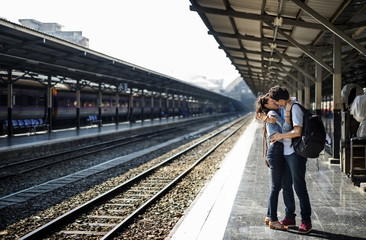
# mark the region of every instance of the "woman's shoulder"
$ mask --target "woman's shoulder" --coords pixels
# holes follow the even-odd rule
[[[279,115],[279,113],[278,112],[274,110],[270,110],[267,114],[267,116],[275,115]]]

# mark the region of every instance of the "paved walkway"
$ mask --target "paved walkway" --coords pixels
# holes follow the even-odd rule
[[[38,144],[42,144],[45,142],[49,143],[55,141],[63,141],[78,138],[87,138],[91,136],[106,134],[117,132],[126,131],[139,128],[146,127],[162,125],[177,122],[192,120],[194,118],[180,118],[177,117],[173,118],[165,118],[152,120],[145,120],[144,122],[138,121],[132,124],[128,122],[122,122],[117,125],[112,123],[110,124],[105,124],[99,128],[97,125],[87,126],[81,127],[80,129],[72,128],[56,130],[52,130],[52,132],[47,132],[43,131],[31,134],[27,133],[23,134],[14,134],[16,135],[11,137],[3,136],[0,137],[0,152],[14,148],[20,148],[27,147]],[[202,117],[193,117],[197,119]]]
[[[328,159],[328,154],[322,155],[317,159],[308,159],[306,179],[312,207],[312,215],[313,231],[307,235],[300,234],[295,230],[284,232],[271,230],[263,223],[267,210],[268,196],[270,188],[269,171],[265,165],[262,155],[262,133],[261,125],[253,121],[251,125],[238,141],[226,159],[221,169],[195,202],[191,208],[168,239],[181,240],[199,239],[204,240],[223,239],[228,240],[241,239],[366,239],[366,193],[360,191],[345,174],[340,171],[339,165],[330,165]],[[278,215],[281,220],[284,216],[284,206],[281,191],[279,200]],[[300,224],[299,202],[295,195],[296,203],[297,224]]]

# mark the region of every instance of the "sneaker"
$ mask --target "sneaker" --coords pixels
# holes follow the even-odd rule
[[[266,217],[265,220],[264,220],[266,225],[269,225],[270,219],[270,217]]]
[[[280,223],[285,226],[290,227],[294,227],[296,226],[296,222],[295,218],[287,218],[285,217]]]
[[[304,234],[308,233],[312,230],[312,226],[311,222],[305,222],[303,220],[298,230],[299,232]]]

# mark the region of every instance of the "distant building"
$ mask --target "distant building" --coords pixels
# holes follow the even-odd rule
[[[220,93],[223,92],[223,79],[208,79],[207,77],[203,76],[198,76],[190,80],[190,83],[209,90]]]
[[[82,36],[82,31],[62,31],[61,29],[63,26],[57,23],[43,23],[33,19],[19,19],[19,22],[23,25],[29,28],[31,28],[38,31],[43,32],[68,41],[88,48],[89,46],[89,39],[85,37]]]
[[[242,77],[238,77],[232,82],[228,85],[224,92],[224,94],[244,103],[245,108],[249,111],[253,111],[254,109],[254,104],[256,99],[252,92],[248,86],[245,82]]]

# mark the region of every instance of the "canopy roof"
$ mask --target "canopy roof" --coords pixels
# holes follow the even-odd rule
[[[342,39],[342,78],[343,84],[356,82],[366,87],[365,77],[366,73],[365,59],[366,51],[364,47],[366,42],[366,0],[308,0],[304,1],[293,0],[191,0],[191,10],[196,11],[200,16],[213,36],[219,44],[219,48],[223,50],[254,93],[267,91],[269,87],[279,84],[300,88],[309,81],[310,86],[315,80],[316,63],[322,67],[322,80],[329,82],[323,86],[323,92],[331,94],[331,79],[334,72],[333,66],[333,43],[335,37]]]
[[[32,78],[38,74],[42,74],[46,76],[59,76],[63,78],[69,78],[82,81],[88,84],[100,84],[114,86],[115,89],[121,84],[127,84],[130,89],[146,90],[152,92],[166,93],[210,100],[228,101],[238,104],[239,102],[231,98],[218,93],[207,90],[166,75],[162,74],[89,49],[50,35],[8,21],[4,19],[0,19],[0,70],[7,70],[18,71],[29,74]],[[6,79],[5,74],[1,74],[3,79]]]

